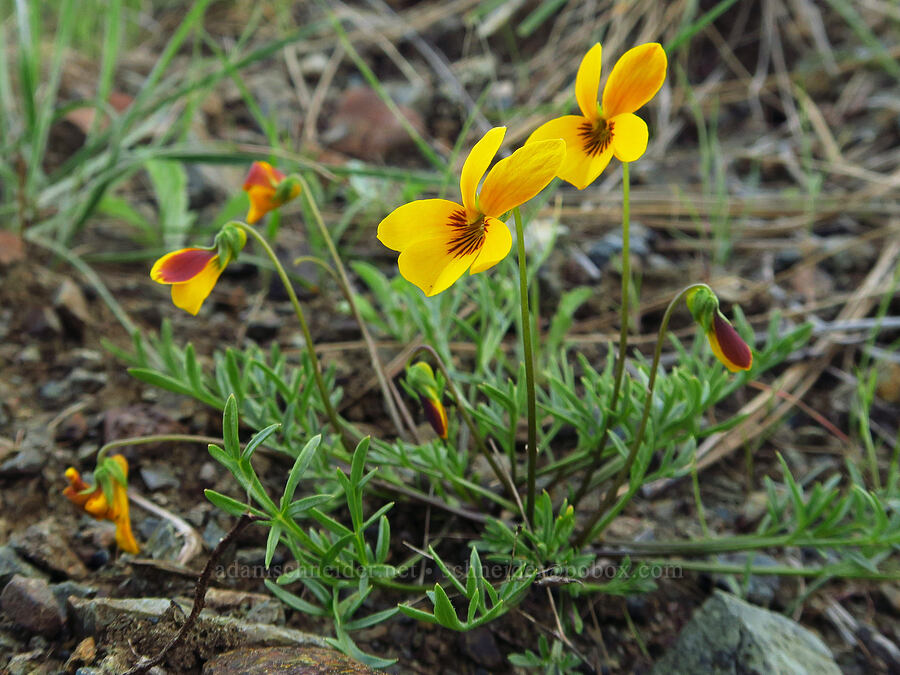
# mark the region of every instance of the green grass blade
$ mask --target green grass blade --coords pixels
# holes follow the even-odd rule
[[[34,189],[37,178],[41,172],[51,124],[53,119],[58,89],[61,78],[64,55],[71,40],[75,18],[75,9],[76,3],[72,0],[65,0],[62,4],[58,19],[58,27],[54,42],[54,51],[47,85],[45,94],[36,113],[36,123],[31,141],[31,155],[26,184],[29,189]]]
[[[99,126],[100,115],[99,110],[109,100],[116,64],[118,60],[121,46],[122,22],[122,0],[110,0],[108,11],[106,15],[104,39],[100,70],[97,87],[96,102],[98,113],[94,117],[87,138],[92,139],[95,135]]]
[[[665,51],[670,54],[687,42],[696,34],[702,30],[734,5],[737,0],[719,0],[721,1],[700,17],[683,28],[679,32],[673,40],[664,46]]]

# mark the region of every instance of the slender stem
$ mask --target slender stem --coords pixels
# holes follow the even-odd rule
[[[696,452],[696,446],[692,454],[691,469],[691,475],[694,499],[698,518],[704,538],[710,538],[710,533],[705,515],[705,510],[702,501],[699,482],[698,470]]]
[[[621,547],[627,550],[630,556],[637,557],[648,555],[681,556],[695,556],[785,547],[789,546],[799,548],[851,548],[873,546],[894,546],[900,543],[900,536],[892,534],[888,535],[818,537],[814,535],[805,535],[803,531],[772,535],[737,535],[709,539],[687,540],[627,541],[609,540],[604,543],[609,547]],[[610,551],[604,551],[604,555],[609,555]]]
[[[662,319],[656,343],[641,420],[628,456],[617,474],[604,499],[576,540],[576,547],[580,547],[600,534],[627,503],[628,498],[622,500],[614,508],[610,509],[617,500],[619,490],[630,473],[641,445],[648,420],[664,341],[670,319],[676,307],[689,291],[699,287],[706,287],[706,284],[691,284],[680,291],[669,304]],[[598,524],[602,516],[603,520]]]
[[[254,238],[263,249],[272,262],[289,297],[298,320],[304,337],[306,347],[312,366],[314,376],[326,414],[332,427],[341,438],[345,446],[349,448],[353,448],[353,441],[349,434],[340,421],[330,399],[329,393],[324,380],[312,337],[298,298],[283,266],[267,240],[254,228],[243,223],[237,222],[238,226],[248,234]]]
[[[527,394],[528,429],[528,440],[527,449],[528,457],[526,511],[526,520],[529,524],[533,522],[535,504],[537,451],[536,406],[534,363],[531,328],[531,319],[528,303],[528,293],[526,257],[522,219],[517,206],[514,210],[514,219],[516,228],[517,254],[519,270],[521,317],[521,333],[525,363],[525,370]]]
[[[386,406],[393,423],[399,434],[403,435],[404,428],[392,390],[384,373],[384,368],[378,355],[377,348],[359,311],[346,270],[331,236],[326,226],[307,182],[298,174],[292,174],[301,187],[301,192],[332,258],[337,275],[339,285],[348,302],[352,314],[359,326],[362,336],[370,355],[371,362],[383,394]],[[403,408],[407,425],[415,437],[414,425],[407,409]]]
[[[160,434],[154,435],[139,436],[115,440],[105,444],[100,448],[97,454],[97,465],[101,462],[108,452],[117,448],[144,444],[168,442],[192,442],[208,444],[221,443],[221,438],[206,436],[183,434]]]
[[[163,662],[168,653],[177,645],[184,640],[193,627],[205,605],[206,595],[215,565],[223,553],[232,542],[247,526],[262,518],[244,513],[228,533],[217,543],[196,583],[192,610],[184,623],[179,630],[158,653],[155,657],[149,659],[142,657],[138,664],[127,671],[126,675],[138,675],[146,672]]]
[[[435,349],[428,345],[419,345],[409,358],[411,359],[418,353],[422,351],[428,352],[434,359],[438,367],[442,372],[459,411],[473,438],[479,450],[485,458],[496,476],[504,486],[514,501],[518,502],[516,489],[510,478],[497,463],[486,444],[477,426],[469,413],[466,402],[443,361]],[[526,514],[522,513],[523,519]]]
[[[600,444],[572,502],[576,506],[590,488],[592,478],[600,465],[607,442],[609,429],[617,407],[621,389],[627,352],[627,344],[629,328],[631,281],[630,236],[630,182],[629,163],[623,161],[623,183],[622,194],[623,198],[622,243],[622,266],[620,331],[617,360],[615,365],[613,390],[600,437]]]

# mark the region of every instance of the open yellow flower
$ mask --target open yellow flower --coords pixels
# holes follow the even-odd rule
[[[500,219],[502,215],[532,198],[553,179],[565,154],[565,143],[559,138],[548,139],[519,148],[509,157],[501,160],[487,173],[480,193],[476,192],[479,182],[499,149],[506,131],[506,127],[494,127],[473,147],[462,168],[460,185],[463,204],[441,199],[417,200],[397,208],[378,225],[377,238],[388,248],[399,251],[398,266],[402,276],[417,286],[428,296],[436,295],[451,286],[467,269],[471,275],[483,271],[495,265],[507,255],[511,247],[512,237],[507,225]]]
[[[585,55],[577,72],[575,90],[581,115],[568,115],[548,121],[533,132],[525,145],[549,138],[563,138],[567,147],[566,155],[557,175],[581,190],[593,182],[607,166],[613,156],[624,162],[636,161],[645,152],[648,141],[648,129],[646,123],[633,113],[654,97],[666,78],[667,58],[661,45],[654,43],[643,44],[628,51],[616,62],[604,88],[601,106],[597,99],[601,74],[601,46],[598,42]]]
[[[134,554],[139,553],[139,547],[134,537],[131,526],[127,493],[127,486],[123,485],[114,478],[109,478],[112,482],[112,503],[109,502],[100,484],[92,488],[85,483],[76,469],[71,467],[64,473],[69,483],[62,493],[74,504],[97,520],[108,520],[114,522],[116,526],[115,540],[118,546],[123,551]],[[128,463],[122,455],[116,455],[106,460],[115,462],[120,468],[123,475],[127,477]]]
[[[169,253],[156,261],[151,270],[151,278],[159,283],[172,285],[172,302],[178,307],[194,315],[198,313],[204,301],[211,292],[225,267],[215,249],[197,248],[187,248]]]
[[[250,206],[246,219],[248,224],[254,224],[270,211],[275,209],[298,196],[300,192],[300,185],[295,182],[285,183],[286,175],[273,167],[268,162],[258,161],[252,164],[244,183],[243,188],[248,194]]]
[[[155,262],[150,273],[151,278],[158,283],[172,285],[172,300],[175,305],[193,315],[198,313],[204,301],[208,297],[225,268],[231,260],[235,259],[246,243],[246,233],[232,224],[227,224],[217,236],[215,245],[208,248],[195,247],[182,249],[166,254]]]

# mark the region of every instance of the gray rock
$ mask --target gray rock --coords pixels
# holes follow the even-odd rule
[[[156,560],[175,560],[182,545],[176,537],[174,528],[170,521],[152,518],[146,518],[138,525],[138,530],[145,541],[143,547],[145,555]]]
[[[107,374],[100,372],[93,372],[85,368],[75,367],[71,372],[66,381],[75,393],[93,393],[101,389],[107,384],[108,378]]]
[[[53,447],[53,440],[47,430],[45,420],[33,420],[28,425],[18,453],[7,460],[0,467],[0,476],[20,476],[36,474],[43,468],[46,456]]]
[[[9,661],[4,672],[10,675],[48,675],[54,671],[50,664],[45,663],[47,656],[42,648],[13,656]]]
[[[20,451],[0,465],[0,476],[5,477],[18,477],[32,475],[39,473],[44,464],[44,454],[33,448],[28,448]]]
[[[586,252],[589,259],[601,270],[607,266],[613,257],[620,254],[623,248],[623,238],[620,230],[616,229],[590,244]],[[646,256],[650,253],[653,233],[648,227],[632,222],[630,228],[630,250],[633,256],[640,257]]]
[[[164,488],[171,487],[178,487],[181,483],[168,466],[161,464],[145,467],[141,467],[140,472],[141,477],[149,490],[154,491]]]
[[[284,605],[278,599],[273,598],[254,605],[249,609],[245,617],[247,622],[274,625],[283,625],[285,621]]]
[[[39,388],[39,394],[41,398],[50,403],[59,403],[70,397],[71,393],[71,389],[66,382],[57,380],[49,380]]]
[[[15,623],[31,632],[50,637],[56,636],[62,629],[66,622],[66,615],[45,580],[14,575],[0,594],[0,606],[5,614]]]
[[[70,279],[66,278],[61,283],[53,299],[53,305],[66,328],[74,335],[80,338],[83,332],[83,327],[91,322],[91,317],[87,301],[80,287]]]
[[[781,578],[775,575],[751,575],[746,582],[746,598],[752,605],[766,607],[778,606],[777,600],[782,587]],[[750,555],[753,566],[764,567],[776,567],[780,565],[779,561],[766,554],[755,553]],[[739,590],[728,586],[734,583],[741,585],[745,583],[744,577],[737,577],[729,575],[715,575],[717,585],[725,590]],[[719,556],[719,560],[724,564],[739,565],[746,565],[748,557],[747,553],[736,553]]]
[[[818,636],[786,617],[751,605],[731,595],[718,591],[696,613],[680,634],[675,644],[654,666],[652,675],[694,675],[698,673],[713,675],[791,675],[805,673],[820,675],[840,675],[840,671],[828,648]]]
[[[16,552],[38,567],[58,576],[79,579],[87,576],[88,571],[84,564],[67,544],[69,533],[51,517],[38,522],[21,532],[14,534],[10,542]]]
[[[15,574],[26,577],[45,577],[43,573],[16,554],[15,550],[10,545],[0,546],[0,587],[5,586]]]
[[[374,675],[374,671],[362,664],[332,649],[324,649],[315,647],[289,648],[280,647],[260,648],[256,647],[233,650],[219,655],[207,662],[203,669],[203,675],[266,675],[270,673],[281,673],[285,675],[328,675],[334,673],[340,673],[348,675]]]
[[[98,592],[96,588],[72,581],[65,581],[58,584],[52,584],[50,588],[60,605],[64,607],[69,597],[72,596],[83,598],[92,597]]]
[[[213,516],[207,524],[202,534],[203,542],[211,551],[227,533],[222,527],[221,528]]]
[[[135,621],[146,621],[151,624],[157,624],[170,607],[172,601],[162,598],[116,599],[108,598],[86,599],[70,597],[68,601],[69,618],[76,636],[97,635],[102,633],[113,624],[122,625],[122,619],[127,619],[129,624]],[[290,646],[328,646],[323,638],[290,628],[252,623],[228,617],[218,616],[205,609],[200,615],[197,625],[197,632],[219,628],[230,629],[240,643],[247,645]],[[186,602],[180,602],[179,606],[187,617],[192,607]]]

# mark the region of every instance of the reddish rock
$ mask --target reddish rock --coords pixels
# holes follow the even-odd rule
[[[14,575],[0,594],[0,606],[4,612],[13,622],[31,632],[51,638],[57,635],[65,624],[66,618],[56,598],[44,580]]]

